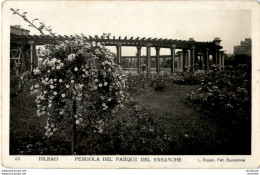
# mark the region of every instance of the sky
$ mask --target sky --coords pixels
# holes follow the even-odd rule
[[[222,38],[221,44],[226,53],[232,53],[234,45],[239,45],[241,40],[251,37],[251,11],[242,9],[216,8],[194,8],[186,3],[180,4],[174,4],[174,2],[163,1],[137,2],[133,1],[121,2],[116,1],[112,2],[105,1],[101,2],[94,2],[88,1],[82,2],[70,2],[64,3],[64,1],[57,2],[44,2],[40,1],[32,2],[22,2],[16,1],[15,3],[11,1],[3,5],[5,9],[4,13],[9,13],[6,18],[11,25],[17,25],[30,30],[30,34],[40,34],[35,29],[28,27],[28,24],[24,22],[22,18],[16,15],[12,15],[10,8],[19,9],[23,12],[27,12],[27,18],[32,19],[37,18],[52,28],[55,33],[62,35],[70,35],[83,33],[86,35],[101,35],[104,33],[111,33],[112,36],[131,37],[145,37],[187,40],[192,37],[197,41],[212,41],[216,37]],[[122,47],[122,55],[135,55],[137,49],[133,47]],[[161,49],[161,54],[170,54],[170,49]],[[142,48],[142,55],[145,55],[145,48]],[[116,47],[108,47],[114,52]],[[152,49],[152,55],[155,55],[155,49]]]

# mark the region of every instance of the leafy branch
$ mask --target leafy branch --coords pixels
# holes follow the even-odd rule
[[[10,9],[13,13],[13,15],[17,15],[23,18],[23,20],[27,22],[28,24],[29,22],[29,27],[32,27],[39,31],[41,35],[45,36],[47,39],[47,34],[44,33],[44,31],[47,31],[52,37],[53,35],[53,39],[49,41],[54,43],[51,44],[58,44],[58,40],[57,42],[55,33],[52,32],[51,26],[49,26],[47,27],[43,22],[39,22],[40,25],[38,27],[35,23],[36,21],[40,21],[38,20],[40,19],[36,18],[31,21],[26,17],[27,12],[20,13],[19,10],[20,9],[14,9],[12,8]],[[55,50],[55,47],[51,48]]]

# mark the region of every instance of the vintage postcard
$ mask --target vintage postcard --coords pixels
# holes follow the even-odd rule
[[[260,164],[260,127],[259,58],[260,4],[255,1],[40,1],[22,1],[8,0],[2,3],[2,78],[1,87],[2,107],[1,128],[1,162],[4,167],[11,168],[163,168],[257,168]]]

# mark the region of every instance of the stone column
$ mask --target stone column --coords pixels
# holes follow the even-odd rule
[[[36,48],[34,43],[36,43],[34,41],[30,41],[28,42],[30,45],[30,60],[31,70],[32,72],[36,64],[35,61],[35,54]]]
[[[156,49],[156,59],[155,57],[156,65],[156,72],[159,73],[160,71],[160,47],[159,47],[154,48]]]
[[[177,68],[179,72],[180,63],[179,60],[179,54],[177,52]]]
[[[201,57],[202,70],[205,70],[205,65],[204,67],[205,62],[204,58],[205,60],[205,58],[203,54],[202,53],[200,57]]]
[[[122,43],[118,43],[116,47],[117,51],[117,58],[116,63],[120,65],[121,65],[121,53],[122,55],[121,50]]]
[[[177,52],[179,53],[179,69],[180,71],[183,70],[183,65],[182,56],[182,52],[181,51]]]
[[[199,69],[203,69],[203,60],[202,55],[203,54],[199,53],[197,54],[198,58]]]
[[[189,51],[187,49],[186,55],[187,53],[186,57],[187,61],[187,66],[189,70],[190,68],[190,64],[191,66],[190,61],[190,57],[191,59]]]
[[[215,63],[217,66],[219,63],[219,51],[220,50],[216,49],[216,54],[215,52],[216,56]]]
[[[204,54],[205,58],[205,66],[206,72],[208,72],[209,66],[209,50],[207,47]]]
[[[223,70],[224,68],[224,51],[220,51],[220,60],[221,64],[220,65]]]
[[[137,73],[140,73],[141,59],[141,46],[137,46]]]
[[[222,51],[219,51],[219,65],[222,69]]]
[[[151,45],[149,42],[146,46],[147,50],[147,53],[146,58],[147,56],[146,61],[147,71],[147,75],[151,74],[150,73],[151,67]]]
[[[195,46],[192,46],[191,50],[189,51],[191,51],[190,54],[191,59],[189,60],[191,60],[192,68],[192,72],[194,72],[195,56]]]
[[[187,50],[183,49],[182,54],[182,68],[184,72],[185,68],[183,67],[185,67],[187,63],[186,60],[187,62],[186,57],[186,51]]]
[[[170,47],[171,51],[171,74],[175,73],[175,51],[176,45],[171,45],[171,49]]]

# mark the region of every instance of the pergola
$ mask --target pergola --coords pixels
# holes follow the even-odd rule
[[[121,47],[136,47],[137,51],[137,56],[135,57],[137,65],[137,72],[140,73],[141,57],[141,48],[144,47],[146,48],[146,58],[145,63],[147,67],[147,74],[150,74],[151,66],[151,48],[155,48],[156,52],[155,58],[156,66],[156,72],[160,72],[160,48],[167,48],[171,51],[170,60],[170,67],[171,73],[175,73],[177,68],[179,70],[184,70],[185,66],[189,68],[194,72],[194,64],[201,60],[201,68],[207,71],[209,68],[209,56],[211,55],[213,59],[213,64],[217,64],[224,68],[224,60],[223,51],[219,50],[223,48],[220,45],[221,40],[219,38],[215,38],[213,41],[207,42],[201,42],[195,41],[192,37],[188,40],[184,40],[168,39],[159,38],[121,37],[122,36],[116,37],[115,36],[111,37],[107,36],[107,37],[100,36],[94,35],[96,36],[84,36],[85,40],[89,42],[102,43],[106,46],[115,46],[117,51],[116,55],[116,62],[121,65],[122,61],[122,56]],[[29,44],[30,48],[31,68],[37,64],[36,51],[36,45],[44,45],[50,43],[53,39],[61,41],[67,40],[71,40],[79,36],[78,35],[72,36],[62,35],[54,36],[30,35],[18,35],[11,33],[11,45],[19,45],[24,46]],[[176,49],[180,50],[176,54]],[[175,63],[177,57],[177,66]]]

